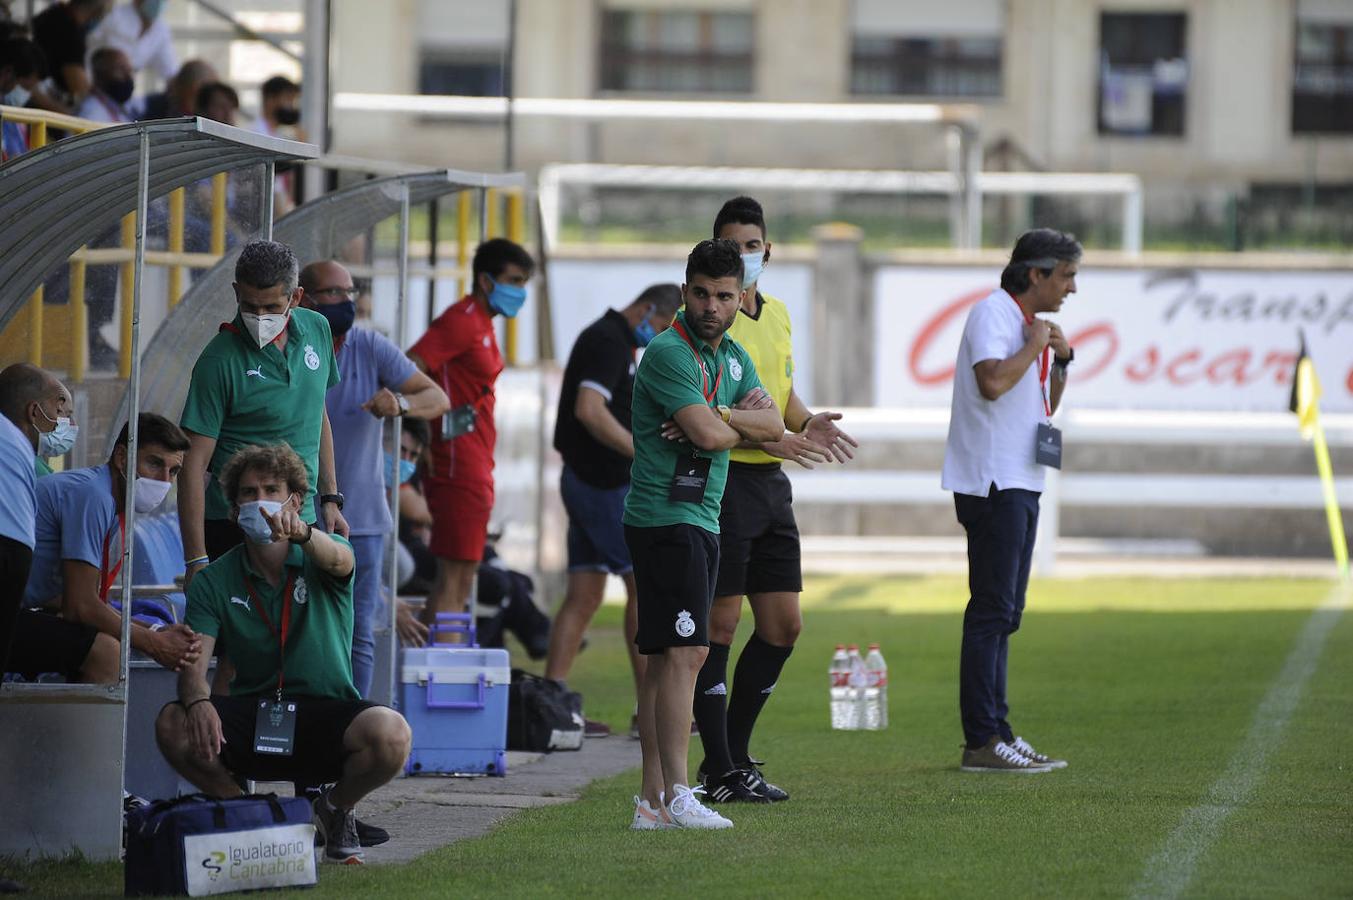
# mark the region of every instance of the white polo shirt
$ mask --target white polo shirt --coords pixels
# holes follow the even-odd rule
[[[1004,360],[1016,354],[1026,343],[1026,324],[1021,309],[1006,290],[997,289],[970,310],[964,327],[957,356],[949,429],[942,472],[943,490],[985,497],[993,483],[1000,489],[1017,488],[1042,492],[1044,485],[1044,467],[1034,462],[1037,425],[1047,420],[1039,377],[1041,354],[1011,389],[993,401],[985,399],[979,391],[973,366],[985,360]]]

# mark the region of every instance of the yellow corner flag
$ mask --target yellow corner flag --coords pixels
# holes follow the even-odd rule
[[[1303,439],[1312,441],[1318,470],[1321,480],[1327,519],[1334,555],[1341,577],[1347,579],[1349,575],[1348,549],[1326,440],[1319,416],[1320,385],[1314,365],[1307,352],[1304,334],[1301,334],[1299,352],[1294,372],[1289,408],[1297,417]]]

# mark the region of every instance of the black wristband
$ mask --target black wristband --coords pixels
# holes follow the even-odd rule
[[[1064,369],[1075,360],[1074,348],[1070,348],[1067,357],[1054,356],[1053,365],[1057,366]]]
[[[185,713],[191,710],[196,705],[203,702],[207,702],[211,699],[209,695],[208,697],[199,698],[185,705]]]
[[[304,537],[298,540],[292,538],[290,542],[298,546],[306,544],[310,541],[313,535],[314,527],[311,523],[307,523],[307,531]]]

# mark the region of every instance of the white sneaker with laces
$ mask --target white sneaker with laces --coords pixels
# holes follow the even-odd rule
[[[657,830],[677,827],[673,822],[665,807],[661,805],[656,809],[641,797],[635,795],[634,800],[636,806],[631,826],[631,830]]]
[[[705,806],[697,799],[696,795],[704,792],[703,787],[691,788],[685,785],[678,784],[673,785],[674,797],[667,806],[667,811],[675,827],[699,829],[725,829],[733,827],[733,822]]]
[[[1035,750],[1026,740],[1018,735],[1010,745],[1018,752],[1035,763],[1053,769],[1061,769],[1068,767],[1068,762],[1063,759],[1052,758]]]

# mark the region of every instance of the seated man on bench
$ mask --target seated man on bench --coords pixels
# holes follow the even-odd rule
[[[194,577],[187,592],[187,622],[202,641],[201,657],[179,675],[178,700],[163,707],[156,724],[157,741],[164,756],[178,772],[204,792],[222,798],[241,794],[237,779],[337,783],[314,800],[315,822],[330,861],[350,864],[363,862],[353,809],[358,800],[400,774],[410,750],[412,733],[396,711],[360,699],[351,677],[354,557],[349,542],[306,524],[298,508],[309,487],[302,460],[287,445],[240,449],[222,470],[222,483],[235,519],[247,538]],[[206,664],[219,642],[236,668],[228,696],[210,695]]]

